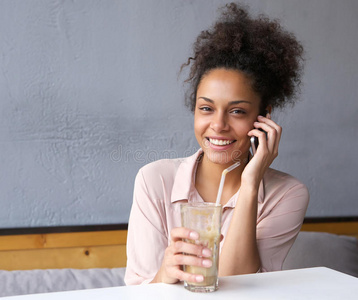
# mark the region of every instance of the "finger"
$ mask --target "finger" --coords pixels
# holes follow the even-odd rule
[[[181,270],[177,269],[174,274],[175,278],[177,278],[182,281],[193,282],[203,282],[204,280],[204,276],[199,274],[193,274],[185,272]]]
[[[259,128],[262,128],[261,127],[258,122],[255,122],[254,124],[255,128],[257,126],[258,128],[252,130],[249,132],[248,133],[248,134],[250,137],[253,136],[257,137],[259,141],[259,148],[263,150],[260,151],[265,151],[265,149],[268,149],[267,143],[268,137],[266,136],[266,132],[264,132],[258,129]]]
[[[171,238],[171,241],[174,242],[179,240],[186,239],[196,240],[199,238],[199,234],[196,232],[187,228],[181,227],[177,227],[172,229],[170,234]]]
[[[175,242],[174,241],[175,252],[178,253],[184,253],[202,257],[211,257],[212,253],[213,252],[209,249],[201,245],[191,244],[193,243],[188,243],[182,240],[180,240]]]
[[[269,150],[272,150],[274,147],[277,136],[277,132],[276,129],[267,124],[260,122],[254,122],[254,125],[255,129],[260,129],[260,132],[256,133],[258,134],[259,142],[262,142],[260,141],[260,137],[263,138],[263,137],[267,139],[269,141],[269,145],[273,147]]]
[[[273,143],[268,143],[272,147],[269,149],[275,153],[278,153],[278,148],[281,136],[282,130],[281,126],[277,125],[276,123],[266,118],[265,122],[255,122],[254,124],[255,128],[259,128],[267,132],[268,136],[268,139]]]
[[[210,259],[206,258],[200,258],[196,256],[190,255],[181,254],[177,254],[174,256],[174,260],[173,265],[179,265],[196,266],[201,267],[208,268],[212,266],[212,262]]]
[[[282,129],[282,127],[280,126],[272,120],[271,121],[271,117],[268,113],[269,118],[266,117],[266,118],[262,116],[258,116],[258,120],[261,124],[262,123],[266,124],[273,128],[281,135]]]
[[[271,139],[272,144],[268,143],[273,147],[270,150],[277,155],[280,141],[282,133],[282,127],[281,127],[275,123],[272,123],[275,125],[269,124],[263,125],[263,130],[267,131],[268,135],[268,138]]]

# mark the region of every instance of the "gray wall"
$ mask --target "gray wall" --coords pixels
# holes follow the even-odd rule
[[[138,169],[146,163],[164,157],[177,157],[193,153],[197,146],[192,130],[193,117],[183,104],[182,76],[178,78],[179,67],[190,54],[191,45],[198,33],[213,23],[217,7],[227,1],[141,0],[69,1],[51,0],[0,0],[0,206],[0,228],[38,226],[127,223],[130,210],[134,177]],[[274,117],[285,128],[279,157],[273,166],[296,176],[308,185],[312,197],[307,216],[358,216],[357,191],[357,114],[358,68],[356,56],[358,51],[358,2],[354,0],[335,1],[331,0],[250,0],[252,11],[266,13],[272,17],[281,19],[283,24],[303,41],[307,51],[307,60],[301,99],[294,108],[275,113]]]

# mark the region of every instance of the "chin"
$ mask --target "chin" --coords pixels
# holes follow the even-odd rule
[[[232,152],[222,151],[213,151],[207,150],[209,151],[204,151],[205,155],[207,155],[208,161],[209,159],[212,163],[226,165],[228,164],[237,162],[240,159],[241,153],[240,149]]]

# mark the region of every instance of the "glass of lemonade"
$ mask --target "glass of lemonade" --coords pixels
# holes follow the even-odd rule
[[[184,271],[190,273],[204,276],[204,282],[190,282],[184,281],[184,287],[193,292],[212,292],[218,289],[218,267],[221,232],[221,226],[222,206],[219,204],[202,202],[204,203],[186,203],[181,205],[181,216],[182,226],[197,232],[200,236],[198,240],[195,241],[187,239],[186,242],[196,243],[204,246],[208,248],[212,251],[212,257],[208,258],[212,260],[212,266],[208,268],[196,266],[192,266],[184,265]]]

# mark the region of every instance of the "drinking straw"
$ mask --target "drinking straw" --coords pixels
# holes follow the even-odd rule
[[[220,204],[221,197],[225,180],[226,174],[234,169],[240,165],[240,160],[229,167],[227,169],[223,170],[221,178],[220,183],[216,200],[216,205]]]

